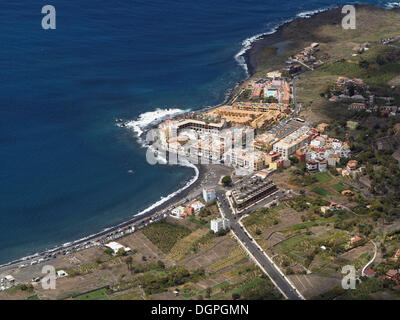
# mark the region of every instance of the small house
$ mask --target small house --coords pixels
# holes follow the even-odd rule
[[[347,197],[349,197],[354,196],[354,192],[353,192],[350,190],[344,190],[340,193],[343,195]]]
[[[375,271],[372,269],[366,269],[364,272],[365,276],[369,278],[371,278],[375,277]]]
[[[353,236],[350,240],[351,244],[355,244],[361,241],[362,239],[361,237],[357,236]]]
[[[399,281],[400,279],[400,275],[398,271],[399,270],[397,270],[392,269],[387,271],[385,275],[385,279],[387,279],[395,281]]]
[[[66,277],[69,275],[63,270],[58,270],[57,273],[57,278],[61,278]]]

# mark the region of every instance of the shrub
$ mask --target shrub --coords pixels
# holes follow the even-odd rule
[[[224,186],[228,186],[232,184],[232,180],[230,176],[224,176],[222,179],[222,184],[223,182]]]
[[[232,299],[235,300],[239,300],[240,298],[240,294],[236,293],[233,293],[232,295]]]

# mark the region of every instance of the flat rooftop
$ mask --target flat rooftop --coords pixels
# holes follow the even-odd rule
[[[274,185],[272,181],[267,179],[263,179],[258,176],[254,175],[248,178],[244,178],[236,184],[232,193],[234,200],[238,203],[244,202]]]

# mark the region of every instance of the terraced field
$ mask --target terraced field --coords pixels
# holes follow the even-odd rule
[[[233,265],[241,261],[242,260],[247,258],[246,254],[243,249],[239,246],[237,246],[231,251],[229,255],[222,259],[218,260],[211,265],[210,265],[208,269],[215,272],[221,270],[225,268]]]
[[[345,186],[341,183],[338,183],[330,187],[333,189],[339,193],[340,193],[345,190],[348,189],[349,189],[349,188]]]
[[[333,178],[326,172],[318,172],[320,173],[316,173],[315,176],[319,182],[326,182],[331,180]]]
[[[143,229],[143,234],[164,253],[168,253],[179,240],[185,237],[191,233],[191,231],[189,228],[176,224],[165,222],[157,222],[159,223],[154,223],[148,226]]]
[[[207,234],[210,230],[205,228],[201,228],[203,229],[198,229],[191,233],[191,234],[180,240],[174,245],[169,253],[166,257],[167,261],[171,262],[172,263],[180,261],[186,257],[189,252],[190,249],[196,241],[200,239]]]
[[[324,196],[331,195],[333,194],[329,191],[321,187],[316,187],[311,190],[312,191],[318,194],[319,195]]]

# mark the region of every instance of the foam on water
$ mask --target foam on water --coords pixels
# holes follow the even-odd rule
[[[184,110],[176,108],[163,109],[157,108],[156,110],[147,112],[140,114],[136,120],[127,121],[126,126],[134,131],[140,139],[143,134],[149,127],[157,124],[164,120],[182,113],[188,112],[190,110]]]
[[[254,42],[255,42],[259,40],[266,35],[276,32],[277,28],[273,28],[270,32],[261,33],[248,38],[244,40],[243,41],[241,50],[235,55],[235,59],[238,63],[246,72],[248,75],[248,67],[245,59],[244,56],[248,50],[250,50]]]
[[[296,15],[296,17],[303,18],[311,18],[313,15],[324,12],[328,10],[334,8],[332,7],[327,7],[318,9],[314,10],[306,11],[300,13]]]
[[[400,8],[400,2],[388,2],[385,6],[385,8],[390,9]]]

